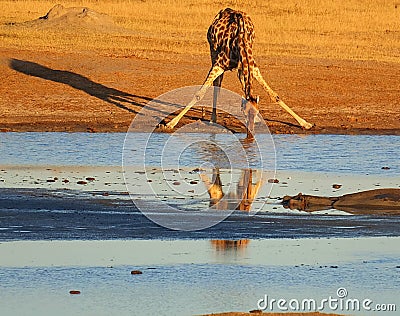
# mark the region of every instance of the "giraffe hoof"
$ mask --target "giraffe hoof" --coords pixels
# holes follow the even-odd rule
[[[169,132],[173,130],[173,127],[171,127],[167,124],[163,123],[161,123],[156,126],[156,130],[157,130],[161,132]]]
[[[168,123],[163,125],[163,128],[166,130],[171,130],[175,127],[171,124],[171,122]]]
[[[307,122],[307,123],[302,126],[304,129],[308,130],[314,127],[315,125],[316,124],[312,124]]]

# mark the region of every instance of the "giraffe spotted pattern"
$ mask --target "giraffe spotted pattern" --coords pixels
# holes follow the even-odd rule
[[[214,19],[208,30],[207,37],[210,47],[212,65],[221,67],[224,71],[237,69],[239,79],[241,83],[246,99],[255,103],[257,98],[253,94],[252,86],[255,63],[252,53],[252,48],[255,35],[254,32],[254,26],[249,16],[246,13],[228,8],[220,11]],[[222,78],[213,85],[217,86],[221,86]]]

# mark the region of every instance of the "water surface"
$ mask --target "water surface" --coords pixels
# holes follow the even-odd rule
[[[393,240],[381,238],[339,239],[284,240],[238,241],[235,245],[219,240],[170,242],[166,241],[64,242],[15,243],[0,246],[0,251],[4,252],[3,247],[14,249],[13,256],[22,255],[16,262],[16,266],[4,267],[0,270],[0,304],[0,313],[6,315],[69,315],[73,314],[104,315],[189,315],[237,310],[246,311],[257,308],[257,301],[267,295],[271,298],[302,299],[312,298],[319,301],[330,296],[337,299],[337,288],[346,288],[349,298],[370,299],[375,303],[398,303],[399,284],[396,277],[398,252],[396,248],[397,239]],[[364,312],[344,311],[343,314],[358,315],[368,315]],[[75,296],[68,294],[70,290],[80,290],[82,294]],[[143,271],[142,275],[131,275],[130,271],[136,269]],[[25,246],[35,251],[31,256],[26,253]],[[58,256],[55,260],[51,260],[51,254]],[[20,267],[27,262],[33,266]],[[48,261],[56,265],[49,266]]]
[[[361,174],[386,174],[390,176],[400,176],[400,136],[382,135],[273,135],[276,152],[276,163],[277,169],[325,172],[335,172]],[[96,134],[82,133],[2,133],[0,140],[0,164],[25,165],[72,165],[105,166],[109,165],[118,166],[122,165],[122,154],[126,133],[100,133]],[[146,144],[147,134],[141,133],[135,133],[130,137],[132,147],[142,148],[146,146],[153,153],[146,157],[146,164],[159,166],[161,156],[164,163],[171,161],[177,161],[177,153],[183,153],[178,157],[180,166],[192,167],[207,164],[215,164],[216,158],[210,152],[210,146],[187,146],[188,142],[214,142],[222,147],[235,149],[237,145],[232,145],[232,136],[223,134],[212,135],[195,133],[178,136],[185,140],[181,142],[184,147],[179,148],[180,141],[174,142],[175,150],[162,150],[171,134],[153,134],[151,143]],[[260,162],[256,154],[258,150],[250,145],[245,148],[252,168],[260,168]],[[268,163],[267,167],[272,166],[274,149],[264,146],[267,152],[263,153]],[[270,143],[270,134],[260,134],[256,136],[259,143]],[[239,139],[245,135],[236,134]],[[389,170],[382,170],[382,167],[389,167]],[[141,157],[137,157],[137,162],[141,162]],[[133,154],[131,162],[136,161]],[[242,159],[242,155],[238,155],[237,159]],[[226,160],[223,156],[221,164]],[[242,162],[237,160],[237,166]]]

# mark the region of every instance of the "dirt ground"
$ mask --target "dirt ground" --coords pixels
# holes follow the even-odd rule
[[[125,132],[135,116],[147,102],[171,90],[185,86],[202,84],[209,70],[210,62],[208,57],[176,55],[168,59],[142,59],[135,57],[124,57],[104,56],[93,53],[47,53],[7,48],[1,48],[0,53],[0,126],[1,132],[16,131],[52,131]],[[316,126],[309,131],[302,130],[295,120],[276,104],[272,102],[257,83],[256,93],[260,95],[260,112],[273,133],[323,133],[346,134],[391,134],[400,135],[400,64],[369,61],[354,61],[277,57],[266,57],[256,60],[267,81],[286,103],[301,116]],[[240,94],[240,85],[235,73],[227,73],[222,86]],[[220,114],[217,122],[236,131],[244,130],[242,125]],[[202,118],[201,111],[194,109],[181,121],[180,125]],[[209,113],[206,113],[205,120],[209,120]]]

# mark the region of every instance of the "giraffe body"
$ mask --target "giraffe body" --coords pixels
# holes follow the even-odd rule
[[[217,66],[223,69],[223,72],[238,69],[238,75],[246,99],[255,102],[257,98],[253,94],[252,84],[253,82],[253,75],[255,64],[252,53],[254,36],[254,26],[249,16],[246,13],[228,8],[219,12],[212,23],[208,30],[207,37],[210,47],[210,51],[212,66]],[[217,81],[220,87],[222,79]]]

